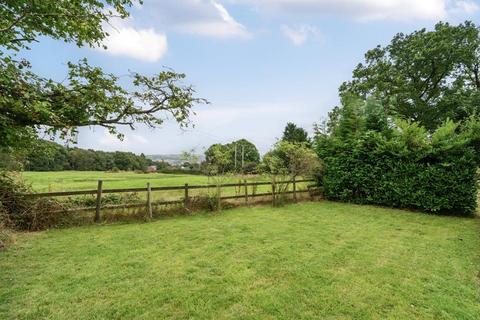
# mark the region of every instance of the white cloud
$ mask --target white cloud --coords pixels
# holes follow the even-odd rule
[[[450,11],[451,14],[459,15],[464,14],[471,15],[478,11],[479,10],[479,6],[476,2],[469,0],[457,0],[459,1],[455,1]]]
[[[420,19],[433,20],[444,19],[450,16],[454,12],[458,13],[460,10],[465,14],[471,14],[479,9],[477,5],[473,0],[232,0],[236,3],[243,3],[253,5],[260,10],[281,14],[292,15],[341,15],[353,18],[360,21],[381,20],[405,20]]]
[[[224,5],[217,0],[161,0],[163,1],[145,2],[145,6],[144,11],[148,11],[152,18],[160,24],[163,28],[174,31],[196,35],[218,38],[248,38],[251,36],[246,27],[234,19],[227,10]]]
[[[282,25],[281,28],[283,34],[296,46],[301,46],[311,37],[315,38],[319,38],[320,34],[319,30],[315,27],[307,25],[294,26]]]
[[[105,39],[103,43],[107,48],[106,52],[113,55],[124,56],[148,62],[154,62],[159,60],[166,54],[168,45],[166,34],[159,32],[152,28],[144,29],[137,29],[132,26],[132,19],[122,21],[118,20],[111,21],[111,26],[106,28],[110,35]]]

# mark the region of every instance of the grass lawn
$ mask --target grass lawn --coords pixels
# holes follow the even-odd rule
[[[273,210],[269,206],[235,209],[219,214],[169,218],[146,224],[120,224],[84,227],[18,235],[15,246],[0,255],[0,319],[308,319],[480,319],[480,222],[478,218],[442,217],[404,211],[326,202],[297,204]]]

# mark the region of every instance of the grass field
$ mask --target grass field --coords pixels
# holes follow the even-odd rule
[[[103,180],[103,189],[145,188],[147,183],[150,182],[152,187],[178,186],[182,186],[187,183],[190,185],[200,185],[222,183],[239,183],[244,179],[233,176],[227,176],[220,179],[215,179],[207,176],[199,175],[155,173],[149,174],[130,172],[120,172],[116,173],[110,172],[88,171],[59,171],[57,172],[22,172],[21,176],[32,188],[36,192],[71,191],[97,189],[98,180]],[[168,191],[158,191],[154,192],[152,197],[154,201],[177,200],[184,197],[184,190],[170,190]],[[222,188],[222,196],[228,196],[242,194],[245,192],[235,187]],[[189,196],[196,196],[214,193],[214,189],[211,190],[199,189],[189,191]],[[259,186],[255,188],[255,193],[263,193],[271,191],[271,186]],[[251,176],[247,179],[251,182],[260,181],[269,181],[269,177],[255,176]],[[297,190],[306,190],[307,183],[298,183]],[[139,196],[142,200],[146,198],[146,193],[140,193]],[[253,193],[253,187],[249,187],[249,194]],[[94,196],[85,196],[91,198]]]
[[[480,222],[478,218],[445,217],[365,206],[322,202],[298,204],[272,210],[269,206],[235,209],[219,214],[169,218],[146,224],[119,224],[48,231],[39,233],[20,234],[12,248],[0,254],[0,319],[405,319],[480,319]]]
[[[197,184],[205,184],[212,183],[207,176],[182,174],[171,174],[157,173],[147,174],[131,172],[120,172],[116,173],[110,172],[88,171],[60,171],[56,172],[23,172],[22,176],[32,187],[36,192],[84,190],[96,189],[98,180],[103,180],[104,189],[131,188],[144,188],[149,181],[153,187],[168,186],[181,186],[187,183],[192,185]],[[236,181],[232,176],[229,181]]]

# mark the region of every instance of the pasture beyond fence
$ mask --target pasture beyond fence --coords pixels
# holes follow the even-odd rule
[[[262,197],[270,197],[274,204],[278,195],[292,195],[293,200],[297,202],[298,194],[309,193],[313,196],[312,188],[302,189],[298,189],[298,184],[303,183],[315,182],[315,180],[308,179],[298,180],[293,179],[288,181],[268,182],[248,182],[247,180],[237,183],[194,185],[190,185],[187,183],[182,186],[172,186],[152,187],[150,182],[143,188],[103,189],[103,180],[98,180],[97,189],[75,191],[53,192],[31,193],[22,195],[25,197],[38,198],[49,198],[79,196],[96,196],[95,207],[66,208],[59,211],[64,212],[69,212],[94,211],[95,215],[94,222],[101,222],[102,210],[113,209],[146,208],[146,218],[150,220],[153,216],[153,207],[164,205],[183,205],[184,208],[188,208],[191,201],[194,197],[190,196],[190,191],[195,190],[206,190],[215,189],[221,195],[224,188],[244,188],[244,193],[239,195],[218,196],[219,205],[224,200],[239,200],[244,199],[245,204],[249,203],[250,199]],[[102,205],[102,196],[108,194],[121,194],[124,193],[146,193],[146,201],[141,203],[110,205]],[[183,197],[177,200],[159,201],[153,201],[153,192],[166,192],[168,191],[183,191]],[[272,191],[266,192],[256,193],[253,189],[259,186],[270,186]],[[283,191],[278,191],[282,185],[288,187]],[[248,187],[252,187],[252,193],[248,191]],[[291,190],[287,189],[290,184]]]

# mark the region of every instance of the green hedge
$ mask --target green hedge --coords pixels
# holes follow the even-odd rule
[[[474,151],[469,148],[446,150],[436,150],[432,148],[424,152],[416,152],[383,147],[375,138],[359,139],[355,144],[337,145],[321,156],[325,164],[325,171],[322,178],[326,198],[336,200],[367,204],[374,204],[395,207],[416,209],[436,213],[465,214],[473,213],[477,206],[477,194],[476,177],[477,165]]]

